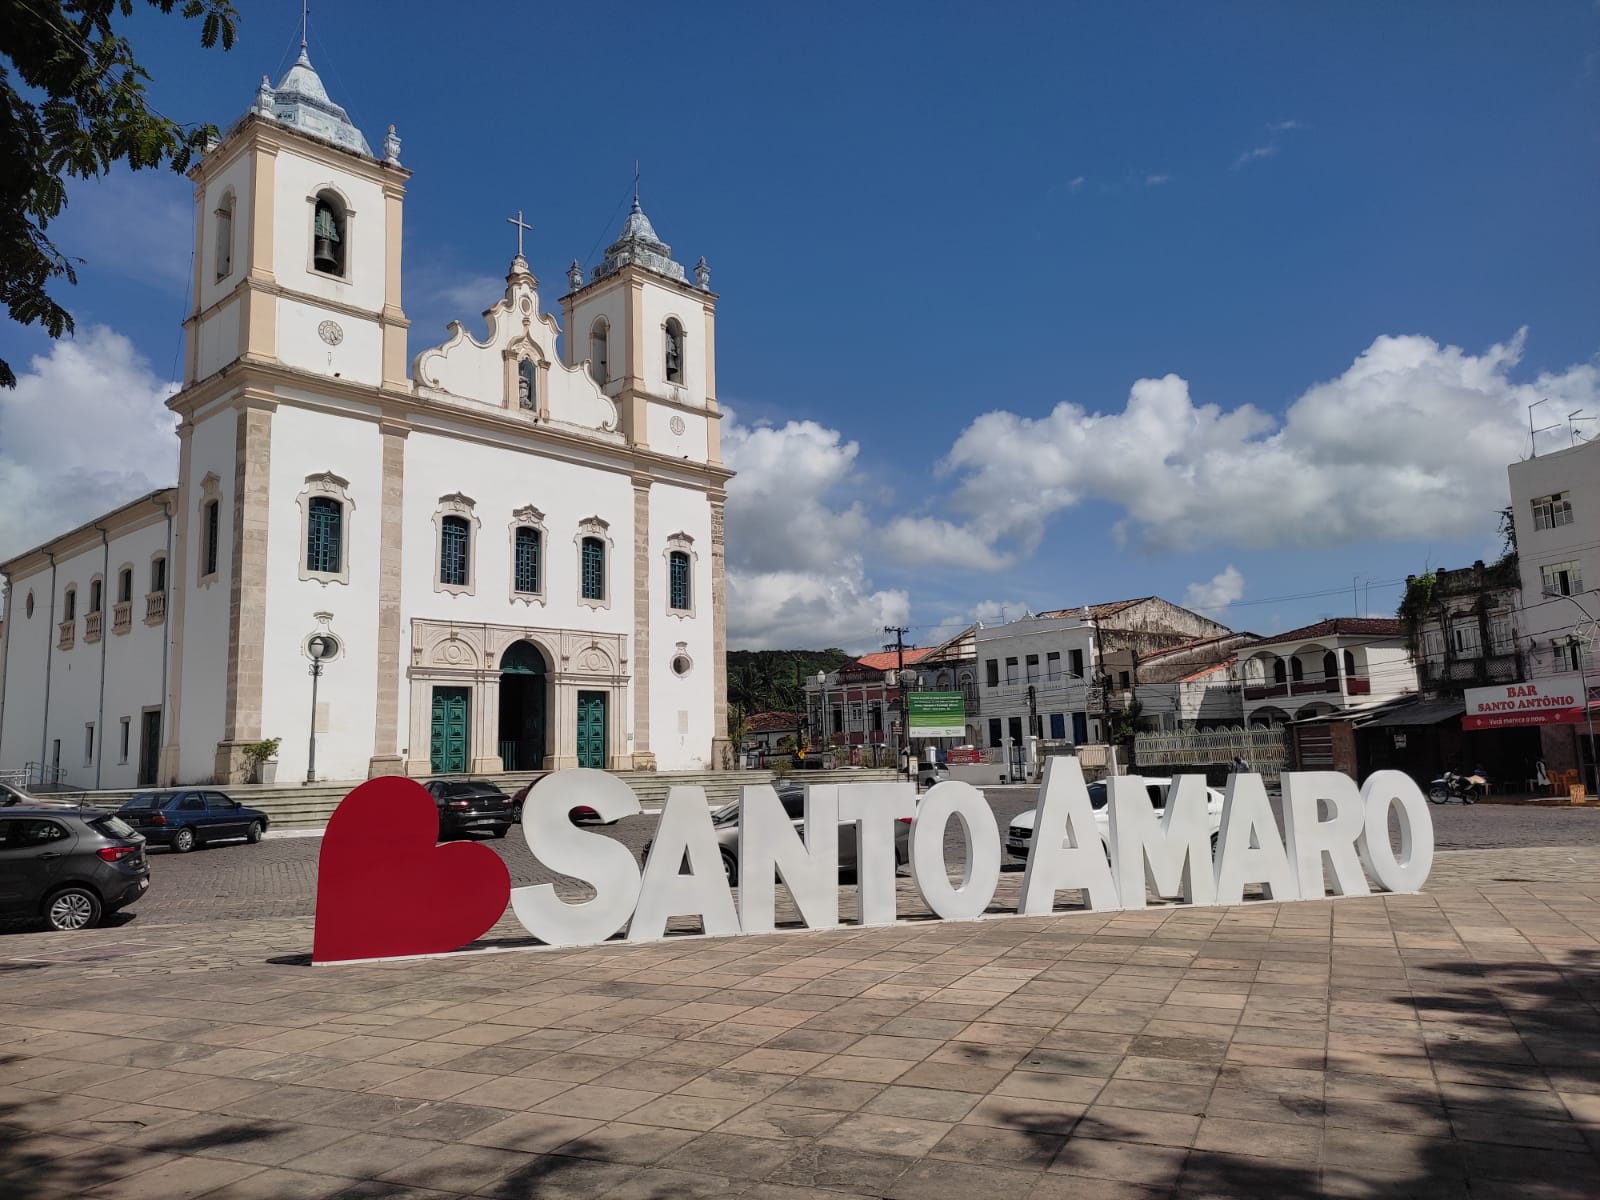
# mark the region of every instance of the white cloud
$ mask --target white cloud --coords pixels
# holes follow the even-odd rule
[[[1268,122],[1265,127],[1269,134],[1268,140],[1240,154],[1233,163],[1233,168],[1238,169],[1252,162],[1271,157],[1277,154],[1280,148],[1282,134],[1295,132],[1309,128],[1305,123],[1295,119]]]
[[[489,275],[473,275],[442,285],[433,294],[433,307],[459,314],[454,318],[469,323],[504,297],[506,286],[505,277]],[[476,326],[469,325],[469,329],[476,330]]]
[[[983,536],[971,528],[938,518],[901,516],[892,520],[884,531],[880,544],[883,550],[902,564],[912,566],[923,564],[957,565],[972,570],[999,570],[1015,563],[1015,554],[998,550]]]
[[[1169,182],[1172,177],[1168,174],[1150,174],[1146,176],[1144,181],[1147,186],[1162,186]]]
[[[1068,186],[1070,191],[1074,193],[1079,192],[1086,182],[1086,177],[1081,175],[1072,179]]]
[[[1221,543],[1259,547],[1343,544],[1365,540],[1471,539],[1493,529],[1493,510],[1505,503],[1506,465],[1527,449],[1526,405],[1548,396],[1555,412],[1600,406],[1600,367],[1590,361],[1519,384],[1509,377],[1524,351],[1525,331],[1477,356],[1420,336],[1380,336],[1339,377],[1310,387],[1279,420],[1246,404],[1231,410],[1192,401],[1188,383],[1176,375],[1137,381],[1122,411],[1100,414],[1066,402],[1037,420],[1000,410],[981,415],[959,435],[942,468],[961,477],[951,499],[970,529],[984,530],[989,545],[1012,543],[1026,553],[1037,546],[1049,516],[1091,497],[1123,507],[1119,535],[1156,550]]]
[[[1299,130],[1307,128],[1306,123],[1293,119],[1268,123],[1267,129],[1272,132],[1285,132]]]
[[[910,600],[904,591],[873,589],[864,565],[874,549],[875,531],[860,501],[834,501],[836,493],[864,486],[855,475],[859,446],[813,421],[792,421],[780,426],[744,426],[729,411],[723,423],[724,460],[738,473],[729,485],[726,540],[728,558],[727,613],[729,644],[734,646],[839,645],[856,651],[878,643],[885,624],[905,624]]]
[[[177,422],[164,403],[178,385],[159,378],[126,337],[97,325],[53,344],[48,356],[35,356],[13,391],[0,391],[0,493],[6,500],[0,511],[0,559],[30,549],[142,494],[176,483],[178,443],[173,431]]]
[[[1278,147],[1274,144],[1265,144],[1251,149],[1240,154],[1233,164],[1236,169],[1254,161],[1272,156],[1277,153]]]
[[[1207,582],[1189,583],[1184,595],[1183,606],[1212,614],[1219,613],[1244,596],[1245,580],[1242,574],[1231,564]]]

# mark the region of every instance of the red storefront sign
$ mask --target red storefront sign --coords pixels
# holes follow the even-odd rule
[[[1462,729],[1472,730],[1556,724],[1578,724],[1584,722],[1586,697],[1583,677],[1578,673],[1569,673],[1512,684],[1466,690],[1465,696],[1466,709]]]

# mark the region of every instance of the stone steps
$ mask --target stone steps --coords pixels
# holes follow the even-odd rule
[[[230,785],[222,790],[240,803],[266,811],[273,829],[321,829],[345,795],[362,781],[304,785]],[[741,770],[728,772],[688,772],[680,773],[633,771],[613,772],[633,789],[643,806],[660,806],[672,786],[701,786],[713,808],[736,799],[742,786],[772,782],[771,770]],[[873,769],[857,768],[826,771],[807,771],[790,777],[807,783],[831,783],[893,780],[896,774],[892,768]],[[129,790],[84,792],[74,796],[84,804],[104,808],[116,808],[134,793]],[[537,771],[485,776],[510,794],[543,775]]]

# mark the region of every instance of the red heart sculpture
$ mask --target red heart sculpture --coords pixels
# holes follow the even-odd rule
[[[327,824],[319,859],[313,962],[324,962],[444,953],[470,943],[492,927],[504,913],[510,897],[509,869],[490,847],[474,843],[436,844],[439,827],[435,800],[422,786],[406,778],[386,777],[363,782],[343,799]]]

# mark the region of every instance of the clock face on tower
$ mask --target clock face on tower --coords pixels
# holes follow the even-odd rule
[[[343,328],[334,320],[324,320],[318,327],[318,333],[321,339],[330,346],[336,346],[341,343],[343,336]]]

